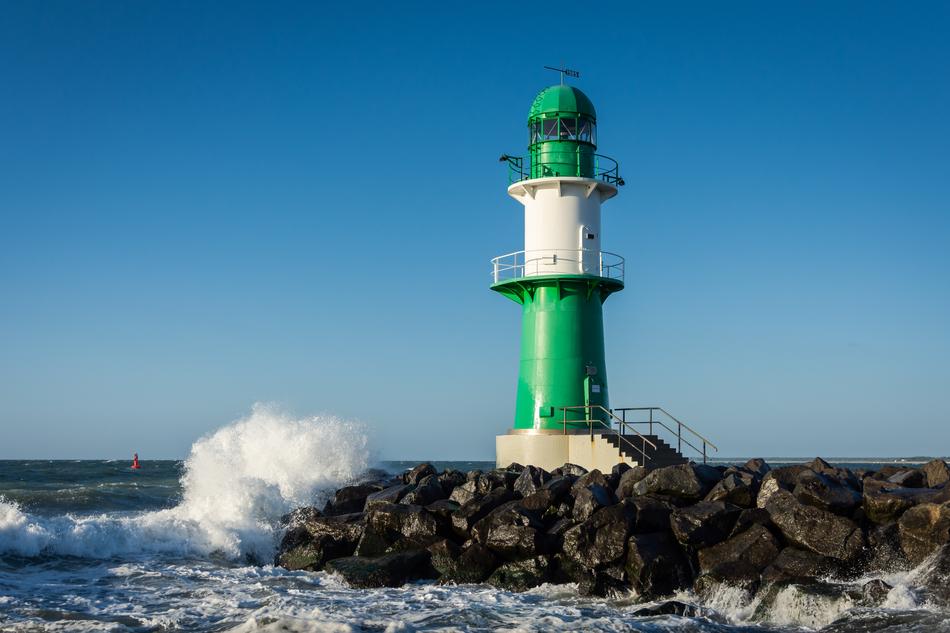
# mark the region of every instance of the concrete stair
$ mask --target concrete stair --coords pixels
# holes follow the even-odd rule
[[[619,449],[622,454],[635,462],[640,463],[648,469],[652,469],[687,463],[687,459],[656,435],[643,435],[642,437],[653,443],[657,448],[653,448],[647,443],[644,451],[648,459],[644,460],[641,450],[645,444],[639,435],[621,435],[615,432],[600,432],[601,437],[614,447]]]

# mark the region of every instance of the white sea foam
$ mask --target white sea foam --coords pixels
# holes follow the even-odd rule
[[[329,490],[358,476],[370,466],[367,434],[361,424],[324,416],[298,419],[269,406],[255,405],[250,415],[195,441],[185,465],[182,502],[172,509],[131,515],[63,516],[46,519],[29,516],[16,505],[0,500],[0,552],[31,556],[44,552],[94,558],[137,553],[204,554],[219,552],[234,559],[246,554],[265,561],[273,555],[278,517],[298,505],[321,502]]]

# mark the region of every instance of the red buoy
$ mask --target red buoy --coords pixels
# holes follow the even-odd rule
[[[140,469],[141,467],[137,453],[134,453],[131,468],[134,469]]]

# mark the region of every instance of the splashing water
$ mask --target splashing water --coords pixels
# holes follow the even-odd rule
[[[330,490],[357,477],[369,467],[368,435],[361,424],[325,416],[296,419],[269,406],[257,404],[249,416],[220,429],[194,443],[185,465],[182,502],[174,508],[123,516],[114,514],[81,517],[66,515],[43,520],[26,514],[16,504],[0,499],[0,552],[31,556],[46,553],[95,558],[141,553],[165,553],[186,555],[220,553],[233,559],[246,555],[262,561],[272,558],[277,538],[276,526],[280,516],[298,505],[322,502]]]

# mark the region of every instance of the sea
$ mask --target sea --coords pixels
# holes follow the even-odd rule
[[[950,631],[950,606],[929,602],[915,581],[926,572],[925,568],[877,575],[894,587],[878,606],[861,605],[854,594],[871,576],[846,583],[830,580],[818,588],[791,586],[763,600],[726,586],[705,601],[687,591],[672,597],[701,608],[692,618],[674,615],[638,616],[636,611],[651,604],[632,594],[601,598],[581,597],[574,585],[545,585],[520,594],[480,585],[442,585],[426,581],[391,589],[352,589],[331,573],[291,572],[271,565],[281,535],[280,516],[302,504],[322,505],[329,493],[373,467],[398,473],[418,462],[376,462],[363,425],[327,417],[297,419],[261,409],[196,441],[185,461],[143,459],[141,470],[130,470],[129,460],[0,460],[0,631],[152,632],[165,631],[303,632],[492,631],[681,631],[691,632],[800,631],[861,632]],[[838,459],[834,462],[853,468],[876,468],[885,463],[913,463],[905,460]],[[438,468],[492,469],[492,462],[434,462]],[[799,460],[776,458],[774,464]]]

